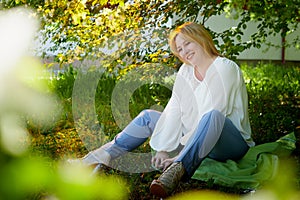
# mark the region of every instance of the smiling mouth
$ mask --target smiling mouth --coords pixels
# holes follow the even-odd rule
[[[188,60],[190,60],[194,55],[194,53],[191,53],[187,55],[186,58]]]

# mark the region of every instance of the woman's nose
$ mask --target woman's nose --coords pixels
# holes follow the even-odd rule
[[[186,47],[183,47],[182,49],[182,53],[181,51],[182,55],[186,55],[187,53],[188,52]]]
[[[183,53],[183,54],[185,57],[188,53],[189,55],[190,50],[188,48],[184,48]]]

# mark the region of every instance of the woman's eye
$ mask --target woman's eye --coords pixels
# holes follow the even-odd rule
[[[185,42],[185,46],[189,45],[191,43],[189,42]]]

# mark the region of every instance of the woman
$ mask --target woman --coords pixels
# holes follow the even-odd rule
[[[254,143],[251,138],[251,131],[247,112],[248,106],[247,93],[240,68],[232,61],[220,56],[208,32],[199,24],[188,22],[176,28],[170,35],[169,42],[171,50],[183,63],[176,77],[171,97],[163,113],[151,110],[144,110],[120,133],[110,142],[90,153],[81,160],[85,163],[89,164],[102,163],[108,165],[110,161],[136,148],[147,140],[151,135],[150,145],[156,152],[152,159],[152,163],[155,167],[165,170],[158,179],[153,181],[150,187],[150,192],[159,197],[166,197],[173,192],[180,180],[190,178],[201,163],[204,158],[208,157],[221,161],[229,159],[236,160],[242,158]],[[171,152],[177,152],[174,158],[169,156]]]

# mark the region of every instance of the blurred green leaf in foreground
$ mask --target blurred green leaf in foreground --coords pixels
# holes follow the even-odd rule
[[[49,90],[46,83],[41,78],[44,72],[39,61],[31,57],[28,53],[33,38],[39,24],[30,10],[19,8],[6,11],[0,11],[0,124],[0,192],[0,199],[68,199],[72,200],[77,199],[126,199],[127,194],[122,180],[114,177],[94,177],[90,176],[92,170],[78,165],[68,165],[64,163],[55,162],[40,155],[34,155],[30,154],[27,148],[30,144],[30,136],[26,128],[26,120],[31,120],[42,126],[51,126],[55,121],[59,113],[60,109],[57,98],[50,96]]]

